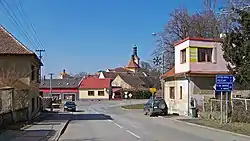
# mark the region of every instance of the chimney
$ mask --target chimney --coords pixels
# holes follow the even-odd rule
[[[46,77],[44,74],[44,79],[45,81]]]
[[[66,70],[64,68],[63,71],[64,75],[66,72]]]
[[[136,56],[137,56],[137,46],[135,44],[133,47],[133,55]]]

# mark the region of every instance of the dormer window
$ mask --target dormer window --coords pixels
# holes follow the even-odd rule
[[[69,83],[66,83],[66,85],[69,85]]]
[[[60,83],[59,81],[58,85],[62,84]]]
[[[180,62],[182,63],[186,63],[186,48],[182,50],[181,51],[180,57],[181,55]]]

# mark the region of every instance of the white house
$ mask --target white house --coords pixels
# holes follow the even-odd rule
[[[180,115],[189,115],[190,107],[194,105],[191,104],[191,99],[194,98],[198,100],[204,96],[217,97],[213,88],[215,84],[215,78],[216,74],[229,74],[228,70],[226,66],[226,62],[223,57],[222,44],[220,40],[209,39],[201,38],[187,38],[175,44],[175,65],[165,74],[161,77],[164,79],[164,97],[169,108],[169,113],[177,113]]]

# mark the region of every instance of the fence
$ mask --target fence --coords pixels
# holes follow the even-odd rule
[[[222,116],[222,121],[225,122],[226,120],[226,113],[228,116],[228,121],[231,122],[239,122],[250,123],[250,99],[240,98],[234,98],[227,101],[228,107],[226,112],[226,100],[222,100],[222,108],[221,105],[221,100],[215,99],[209,99],[207,100],[203,99],[203,102],[198,103],[198,108],[199,114],[201,118],[217,120],[221,120],[221,114]],[[222,109],[222,114],[221,111],[221,107]]]

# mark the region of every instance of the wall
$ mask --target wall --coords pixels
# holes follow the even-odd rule
[[[127,89],[132,89],[133,87],[125,82],[119,75],[112,81],[111,85],[114,86],[118,86],[123,88],[124,90],[124,88]]]
[[[28,102],[29,116],[30,118],[34,116],[38,113],[39,109],[37,106],[36,106],[34,110],[32,110],[32,98],[36,99],[35,100],[35,106],[36,104],[37,105],[37,99],[39,95],[39,84],[37,79],[39,79],[39,75],[40,65],[38,60],[32,55],[1,55],[0,58],[0,68],[3,68],[5,72],[4,71],[3,73],[1,70],[0,74],[0,78],[1,77],[7,74],[4,73],[7,72],[13,72],[12,75],[12,76],[20,79],[22,82],[30,87],[29,89]],[[34,65],[36,68],[36,72],[34,76],[34,77],[36,80],[35,81],[31,81],[31,65]]]
[[[164,85],[164,97],[169,109],[169,113],[177,113],[181,115],[187,115],[188,103],[188,80],[173,80],[171,81],[166,81]],[[170,99],[170,87],[175,87],[175,99]],[[180,99],[180,86],[182,86],[182,99]]]
[[[226,62],[223,57],[222,44],[217,42],[213,42],[195,41],[190,41],[190,42],[189,46],[194,47],[200,47],[213,48],[212,57],[212,62],[194,62],[190,63],[190,67],[191,71],[200,71],[209,72],[228,71],[227,67],[226,66]],[[198,58],[198,55],[197,56]]]
[[[189,52],[190,52],[188,46],[189,48],[189,41],[187,41],[183,42],[183,43],[176,46],[175,47],[175,73],[177,73],[186,72],[190,70],[190,64],[188,60],[190,59],[189,55],[190,57]],[[184,49],[187,48],[186,53],[186,63],[181,64],[181,55],[180,57],[181,53],[179,52],[182,52],[180,51]]]
[[[105,78],[105,77],[102,71],[99,76],[99,78]]]
[[[27,93],[23,91],[15,90],[12,88],[1,88],[0,91],[0,127],[3,127],[15,121],[25,121],[29,119],[28,106],[28,95]]]
[[[107,90],[103,89],[79,89],[79,98],[80,100],[89,99],[109,99],[109,94]],[[94,91],[94,96],[88,96],[88,91]],[[104,96],[98,96],[98,91],[104,91]]]

